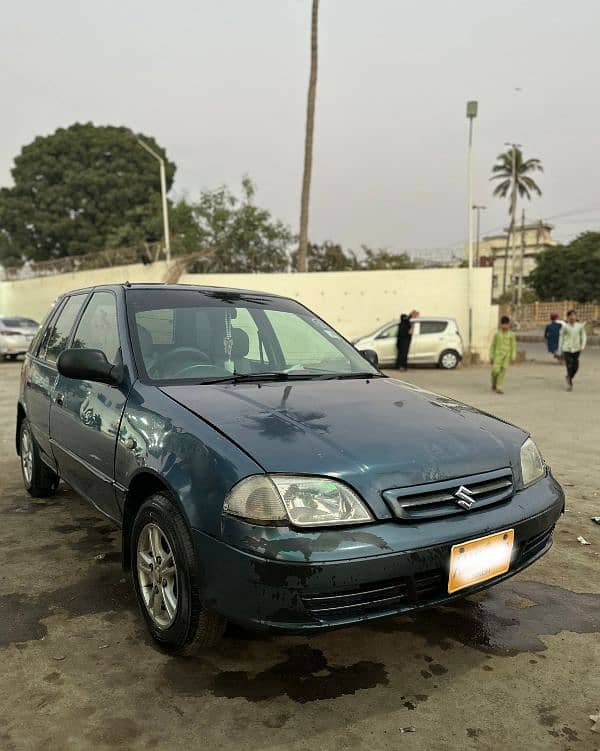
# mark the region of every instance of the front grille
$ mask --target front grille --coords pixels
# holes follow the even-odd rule
[[[381,582],[367,584],[355,589],[329,593],[307,594],[302,596],[303,603],[312,616],[321,622],[333,624],[354,618],[380,616],[404,611],[437,603],[448,597],[448,569],[451,545],[447,546],[447,566],[430,569],[407,576]],[[516,540],[511,569],[525,564],[546,548],[550,541],[554,525],[540,533],[522,540]],[[461,592],[462,596],[468,596],[470,589],[466,588]],[[442,556],[446,559],[446,550]]]
[[[383,497],[398,520],[407,522],[422,521],[464,513],[466,509],[460,506],[456,494],[460,487],[468,489],[473,500],[470,512],[509,500],[514,492],[512,472],[508,467],[499,470],[443,481],[383,491]]]

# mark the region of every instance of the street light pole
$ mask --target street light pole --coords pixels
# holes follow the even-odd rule
[[[165,254],[167,262],[170,262],[171,258],[170,237],[168,211],[165,164],[164,159],[158,154],[146,143],[134,133],[130,131],[140,146],[153,156],[159,162],[160,168],[160,174],[161,196],[163,224]]]
[[[478,267],[480,266],[480,216],[481,210],[485,210],[487,207],[483,205],[473,205],[472,209],[477,212],[476,229],[476,243],[475,262],[475,266]]]
[[[478,102],[472,100],[467,102],[466,114],[469,121],[468,142],[467,176],[468,180],[468,285],[468,345],[469,353],[471,353],[473,336],[473,306],[472,302],[473,294],[473,225],[472,208],[473,204],[472,171],[472,148],[473,120],[476,118],[478,109]]]

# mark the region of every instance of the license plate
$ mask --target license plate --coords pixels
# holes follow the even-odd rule
[[[507,572],[510,566],[511,557],[514,541],[514,529],[510,529],[487,536],[455,545],[451,548],[450,571],[448,585],[448,592],[452,593],[462,589],[485,581]]]

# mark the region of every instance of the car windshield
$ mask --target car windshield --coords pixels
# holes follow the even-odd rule
[[[17,317],[13,317],[11,318],[2,318],[1,320],[3,325],[7,327],[18,328],[30,328],[37,327],[38,323],[32,319]]]
[[[382,375],[331,327],[293,300],[254,293],[231,292],[224,290],[161,289],[135,288],[127,290],[128,319],[138,366],[142,366],[148,379],[160,382],[214,381],[232,379],[348,377]]]

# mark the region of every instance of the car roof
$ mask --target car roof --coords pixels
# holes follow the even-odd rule
[[[64,293],[63,296],[74,294],[87,293],[99,289],[110,289],[114,291],[125,289],[157,289],[175,291],[182,290],[208,292],[226,292],[232,294],[248,295],[249,294],[266,297],[286,299],[294,299],[274,293],[248,289],[218,286],[186,284],[142,283],[125,282],[120,284],[104,284],[70,290]]]
[[[445,322],[455,321],[454,317],[444,316],[419,316],[416,318],[410,320],[417,322],[423,321],[427,322],[432,321],[447,321]],[[384,327],[397,324],[399,322],[397,318],[396,320],[389,321],[385,324],[379,327],[384,329]]]

